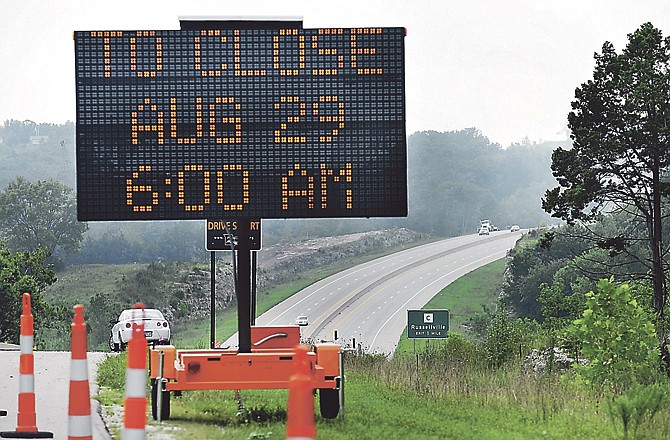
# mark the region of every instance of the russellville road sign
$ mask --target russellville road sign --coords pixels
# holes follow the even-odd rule
[[[407,335],[408,339],[426,338],[432,338],[436,339],[448,337],[449,327],[449,310],[408,310],[407,329]]]

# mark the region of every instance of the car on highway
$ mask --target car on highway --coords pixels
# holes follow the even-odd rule
[[[299,315],[295,320],[295,325],[302,326],[306,326],[309,324],[307,316],[303,315]]]
[[[520,230],[520,229],[519,225],[512,225],[510,228],[510,232],[516,232]]]
[[[144,326],[144,333],[148,343],[153,345],[164,344],[169,344],[171,336],[170,327],[168,322],[161,311],[157,309],[128,309],[122,311],[117,321],[112,321],[113,326],[110,332],[109,346],[111,351],[123,351],[126,347],[131,337],[132,333],[133,323],[138,323],[142,322]]]
[[[478,234],[481,236],[482,235],[489,235],[489,227],[487,226],[482,226],[479,230]]]

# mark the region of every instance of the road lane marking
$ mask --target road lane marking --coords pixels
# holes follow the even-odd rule
[[[375,343],[377,338],[383,329],[399,311],[404,309],[407,304],[424,290],[437,282],[450,275],[455,273],[464,268],[472,265],[481,261],[482,260],[490,258],[501,253],[507,254],[507,250],[503,251],[505,252],[500,251],[478,259],[473,261],[438,278],[422,288],[418,291],[404,303],[392,314],[389,317],[381,326],[368,346],[369,347],[368,352],[370,352]],[[494,261],[501,257],[491,260]]]

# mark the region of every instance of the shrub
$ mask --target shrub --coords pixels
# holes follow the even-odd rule
[[[612,280],[603,279],[597,283],[597,294],[592,291],[586,294],[586,309],[580,318],[575,320],[569,331],[582,343],[581,352],[591,362],[585,366],[575,366],[578,373],[589,383],[608,386],[616,393],[626,390],[635,381],[643,383],[657,377],[660,356],[654,325],[650,316],[638,303],[631,293],[630,287],[626,284],[616,286]]]
[[[487,361],[490,367],[499,368],[516,356],[521,360],[530,343],[529,339],[534,332],[532,331],[533,321],[522,319],[511,319],[501,312],[498,312],[491,316],[487,329],[487,335],[483,345]]]

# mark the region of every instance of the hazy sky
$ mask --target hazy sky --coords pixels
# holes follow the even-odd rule
[[[0,0],[0,122],[10,119],[55,123],[75,120],[74,59],[72,32],[76,30],[96,30],[179,29],[179,16],[254,17],[302,17],[304,28],[333,27],[398,26],[407,28],[406,47],[406,78],[407,134],[422,130],[447,131],[475,127],[491,140],[504,146],[527,137],[532,141],[567,139],[566,119],[575,88],[592,77],[594,64],[593,55],[605,41],[611,41],[618,52],[626,45],[628,35],[648,20],[663,31],[664,37],[670,35],[670,0],[477,0],[381,1],[353,0],[328,1],[308,0],[149,0]]]

